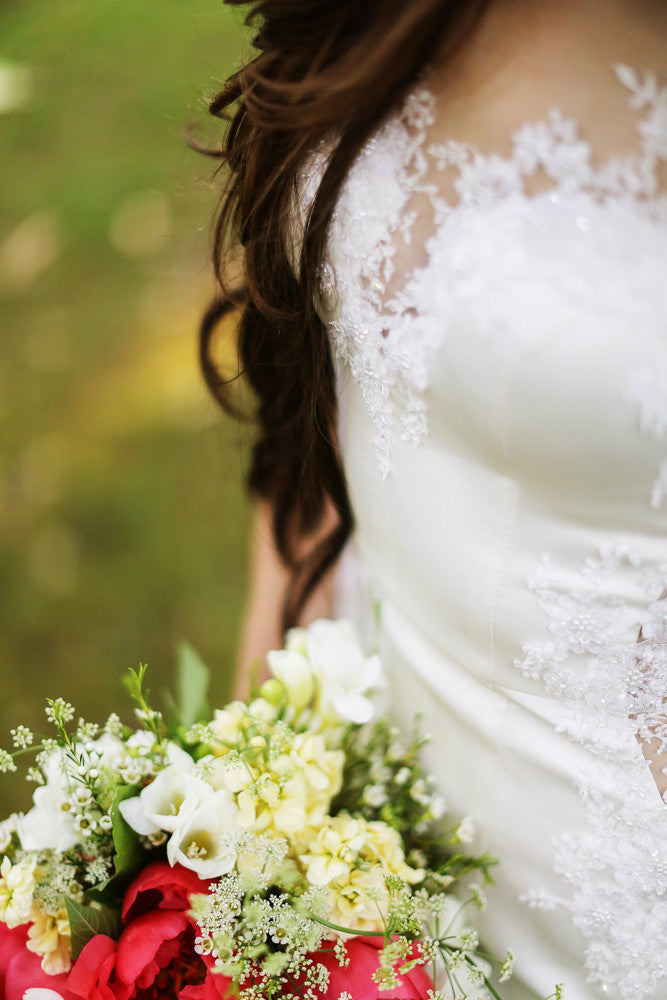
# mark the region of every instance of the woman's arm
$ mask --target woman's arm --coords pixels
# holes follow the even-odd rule
[[[259,501],[255,509],[251,547],[249,593],[242,633],[233,696],[239,698],[247,697],[253,672],[258,666],[257,677],[260,681],[266,677],[266,655],[269,650],[283,647],[283,636],[281,622],[283,606],[291,578],[291,572],[276,549],[272,528],[272,507],[268,501]],[[334,602],[334,569],[328,573],[309,598],[301,616],[300,624],[307,624],[318,617],[332,617]],[[305,555],[335,525],[335,513],[327,512],[317,530],[302,541],[301,555]]]

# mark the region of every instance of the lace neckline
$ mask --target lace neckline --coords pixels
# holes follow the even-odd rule
[[[438,256],[438,242],[446,232],[448,223],[462,213],[542,202],[589,207],[621,204],[654,223],[667,223],[667,196],[659,189],[658,166],[667,156],[667,87],[660,86],[654,73],[641,74],[621,64],[613,68],[637,114],[638,152],[612,158],[596,167],[591,145],[581,137],[578,123],[554,108],[545,118],[523,125],[513,133],[511,155],[486,154],[462,142],[429,143],[429,131],[435,120],[435,97],[425,84],[416,87],[397,114],[385,122],[361,152],[342,191],[331,228],[328,257],[321,274],[322,311],[329,324],[334,349],[362,391],[365,408],[375,428],[374,442],[380,475],[386,478],[391,468],[392,443],[397,435],[416,446],[429,432],[425,401],[433,352],[447,335],[451,305],[444,295],[428,292],[443,281],[431,271]],[[328,142],[306,167],[302,179],[304,202],[312,199],[330,151]],[[437,179],[440,172],[453,168],[456,174],[453,184],[456,200],[445,198]],[[526,181],[539,171],[551,184],[538,193],[526,193]],[[582,227],[587,220],[577,211]]]
[[[427,152],[441,170],[453,165],[460,173],[454,185],[462,205],[481,205],[493,203],[516,193],[525,194],[525,181],[541,168],[556,188],[567,193],[586,191],[601,200],[610,197],[628,195],[634,198],[665,203],[665,195],[659,192],[657,171],[659,160],[667,158],[667,87],[660,87],[654,72],[641,76],[630,67],[618,64],[614,68],[615,76],[630,94],[630,105],[640,116],[637,123],[641,149],[635,154],[610,156],[600,168],[593,166],[593,151],[589,143],[582,139],[577,121],[557,108],[550,109],[546,117],[524,124],[512,133],[512,152],[510,156],[482,153],[473,145],[452,140],[427,146]],[[422,98],[432,109],[423,127],[433,122],[434,96],[424,87]]]

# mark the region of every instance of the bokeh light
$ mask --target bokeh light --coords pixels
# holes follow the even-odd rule
[[[111,710],[129,711],[119,680],[126,668],[148,661],[151,690],[157,694],[172,678],[176,645],[186,639],[213,669],[213,698],[220,702],[227,693],[244,593],[248,507],[241,484],[249,431],[221,417],[207,397],[197,369],[195,328],[214,287],[208,263],[209,225],[216,200],[210,162],[189,150],[184,135],[190,126],[209,139],[220,135],[216,123],[207,121],[205,99],[240,61],[248,44],[242,22],[218,0],[49,0],[3,0],[0,28],[0,683],[0,745],[9,745],[9,729],[22,722],[44,733],[43,698],[64,695],[89,720],[102,721]],[[0,779],[1,813],[26,804],[15,778]]]

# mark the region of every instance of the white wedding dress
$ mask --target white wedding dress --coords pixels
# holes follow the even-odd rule
[[[322,281],[322,308],[339,361],[340,441],[356,522],[352,548],[362,588],[351,608],[379,606],[379,643],[388,675],[392,713],[407,727],[419,711],[432,738],[425,757],[456,817],[475,817],[479,846],[501,859],[480,928],[487,947],[502,957],[509,946],[517,954],[516,973],[504,994],[512,1000],[537,1000],[563,981],[566,1000],[665,1000],[667,996],[667,810],[641,748],[658,732],[667,740],[667,602],[660,599],[667,585],[667,204],[658,184],[659,164],[667,158],[667,92],[650,76],[617,66],[618,100],[637,116],[636,152],[599,163],[577,125],[556,110],[515,132],[511,155],[485,154],[455,142],[433,145],[434,97],[419,87],[365,147],[348,178],[334,218]],[[315,191],[326,156],[326,142],[304,171],[305,205]]]

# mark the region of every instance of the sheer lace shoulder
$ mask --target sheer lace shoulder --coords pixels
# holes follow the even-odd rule
[[[493,254],[503,253],[502,238],[510,236],[523,224],[551,228],[562,237],[564,223],[608,243],[611,217],[629,239],[627,217],[643,225],[664,225],[667,219],[667,199],[659,184],[659,163],[667,158],[667,91],[651,73],[641,75],[626,66],[616,66],[620,100],[629,100],[636,113],[637,149],[633,154],[613,156],[600,166],[576,122],[555,108],[543,120],[525,124],[513,133],[511,154],[486,153],[458,141],[431,142],[437,111],[434,95],[423,85],[413,91],[399,112],[386,122],[364,148],[350,174],[339,201],[331,229],[328,256],[321,274],[322,312],[329,325],[335,350],[356,380],[375,429],[374,444],[382,477],[390,471],[392,444],[397,436],[416,445],[428,432],[426,399],[432,355],[446,336],[456,304],[479,289],[480,272],[494,267]],[[330,148],[326,142],[304,168],[302,183],[303,205],[313,196]],[[496,237],[484,252],[485,231],[479,220],[492,214]],[[547,247],[542,265],[555,268]],[[560,245],[564,263],[570,247]],[[479,321],[491,320],[481,310]]]

